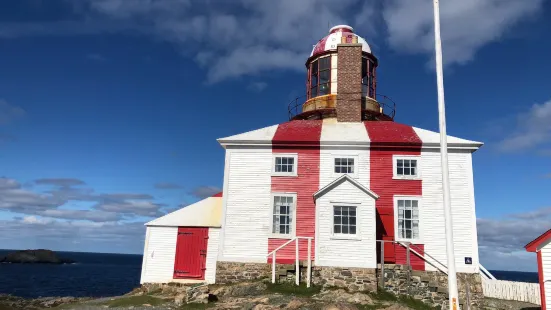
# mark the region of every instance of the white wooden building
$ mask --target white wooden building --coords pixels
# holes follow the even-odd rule
[[[315,45],[307,62],[307,94],[304,100],[290,105],[290,121],[218,139],[225,152],[223,194],[199,202],[148,223],[141,282],[198,281],[215,282],[216,262],[255,263],[270,263],[273,257],[270,253],[277,250],[276,263],[292,263],[297,259],[295,244],[278,248],[298,237],[298,259],[307,261],[309,249],[314,266],[376,268],[380,256],[376,240],[384,240],[384,262],[406,264],[406,249],[400,242],[409,243],[418,255],[409,256],[413,268],[419,270],[437,270],[446,260],[443,197],[438,133],[394,122],[394,105],[385,104],[385,97],[376,94],[376,69],[379,63],[365,40],[354,34],[350,26],[332,27],[330,34]],[[455,261],[458,273],[479,273],[479,266],[472,160],[472,154],[483,145],[479,142],[448,136]],[[312,245],[308,250],[308,237]]]
[[[542,310],[547,310],[549,305],[551,304],[551,229],[546,232],[525,246],[526,250],[529,252],[533,252],[537,253],[537,258],[539,279],[541,302]]]

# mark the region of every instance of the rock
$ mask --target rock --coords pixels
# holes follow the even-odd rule
[[[355,306],[350,304],[342,303],[335,303],[337,304],[332,304],[324,305],[322,309],[323,310],[357,310],[359,309]]]
[[[218,297],[230,296],[233,297],[250,296],[254,296],[262,294],[267,288],[266,284],[259,282],[252,283],[244,283],[235,285],[219,287],[219,288],[212,292],[212,294]]]
[[[381,310],[409,310],[412,309],[403,305],[398,304],[394,304],[390,306],[383,309]]]
[[[180,306],[186,303],[187,297],[187,293],[181,293],[175,297],[174,302],[177,306]]]
[[[55,264],[64,264],[75,263],[75,261],[68,259],[59,258],[54,252],[50,250],[39,249],[37,250],[23,250],[10,253],[4,257],[0,258],[0,262],[5,263],[32,263]]]
[[[290,301],[285,308],[288,309],[299,309],[303,304],[300,300],[296,299],[294,299]]]
[[[358,292],[353,294],[349,293],[342,289],[335,290],[325,291],[320,294],[318,294],[317,298],[326,301],[351,303],[365,305],[369,305],[374,304],[370,296],[366,294],[360,293]]]

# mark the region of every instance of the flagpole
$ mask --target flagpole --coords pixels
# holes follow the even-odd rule
[[[440,145],[442,172],[443,196],[445,223],[446,245],[448,275],[449,307],[450,310],[457,310],[459,303],[458,299],[457,278],[455,264],[451,207],[449,171],[448,161],[447,142],[445,108],[443,75],[442,52],[440,28],[439,0],[434,0],[434,20],[435,42],[435,54],[438,96],[439,125],[440,133]]]

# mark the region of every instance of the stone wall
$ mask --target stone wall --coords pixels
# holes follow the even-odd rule
[[[410,271],[408,284],[408,268],[404,265],[385,265],[385,280],[384,285],[386,290],[396,295],[408,295],[429,304],[440,307],[443,303],[447,303],[448,297],[448,280],[447,276],[441,272],[431,271]],[[467,286],[469,290],[469,298],[472,309],[480,308],[483,304],[484,298],[481,279],[479,274],[471,274],[457,273],[458,280],[459,302],[461,306],[467,304]]]
[[[216,283],[224,284],[227,283],[232,283],[245,281],[256,280],[264,278],[271,278],[271,265],[266,263],[245,263],[229,262],[225,262],[217,261],[216,278]]]
[[[359,268],[322,267],[312,267],[312,283],[315,285],[344,288],[352,292],[363,291],[375,291],[377,286],[377,278],[375,269]]]

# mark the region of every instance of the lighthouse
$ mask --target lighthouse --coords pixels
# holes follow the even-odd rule
[[[224,150],[223,192],[149,222],[147,226],[141,282],[190,282],[223,283],[270,278],[275,282],[293,272],[297,281],[344,287],[353,291],[376,290],[381,263],[408,266],[384,271],[391,274],[395,270],[412,270],[431,279],[431,284],[446,287],[445,265],[447,261],[439,133],[401,123],[396,119],[395,106],[388,98],[377,93],[379,62],[366,40],[355,33],[350,25],[338,25],[329,29],[327,35],[314,44],[310,54],[305,56],[305,95],[289,103],[289,118],[262,128],[227,136],[217,140]],[[481,142],[448,136],[448,147],[453,227],[454,257],[458,272],[472,283],[480,283],[472,156],[482,146]],[[434,307],[447,298],[424,283],[418,287],[420,296],[431,296]],[[481,290],[471,291],[471,302],[481,298]],[[390,287],[398,288],[405,280]],[[291,270],[280,270],[291,265]]]

